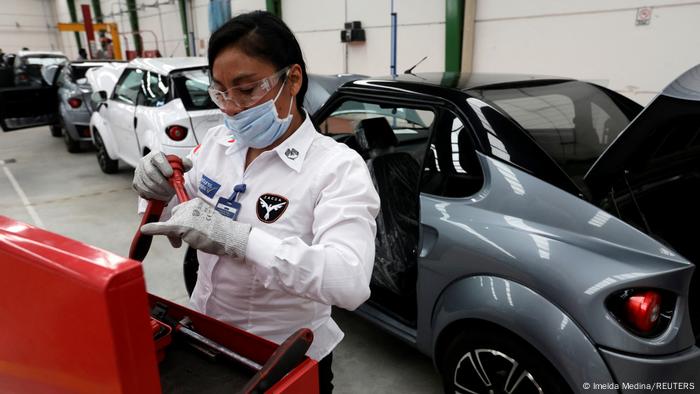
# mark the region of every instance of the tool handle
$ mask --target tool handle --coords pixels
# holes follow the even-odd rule
[[[173,175],[170,177],[169,182],[175,190],[179,201],[181,203],[189,201],[189,197],[184,186],[184,169],[181,158],[175,155],[167,155],[166,157],[173,170]]]
[[[153,236],[142,234],[140,228],[147,223],[157,222],[160,218],[165,206],[165,202],[157,200],[149,200],[145,211],[141,219],[139,226],[131,244],[128,257],[131,259],[142,262],[151,246]]]
[[[307,328],[303,328],[298,330],[285,340],[275,351],[259,371],[249,381],[241,392],[245,394],[260,394],[264,393],[291,371],[295,368],[305,359],[305,355],[313,340],[313,332]]]
[[[157,200],[148,200],[148,204],[140,222],[139,226],[130,246],[129,257],[134,260],[141,261],[145,258],[150,248],[153,236],[142,234],[140,230],[143,225],[150,223],[159,221],[165,206],[165,202]],[[188,201],[189,197],[184,186],[184,167],[180,158],[174,155],[167,155],[166,157],[173,170],[173,175],[169,178],[169,182],[173,187],[180,203]]]

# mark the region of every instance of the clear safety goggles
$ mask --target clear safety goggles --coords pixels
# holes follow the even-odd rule
[[[286,77],[289,71],[289,65],[275,73],[263,79],[253,82],[234,86],[224,91],[216,89],[210,85],[208,89],[208,92],[212,100],[219,108],[224,109],[229,101],[239,108],[247,108],[255,104],[264,96],[275,87],[282,77]]]

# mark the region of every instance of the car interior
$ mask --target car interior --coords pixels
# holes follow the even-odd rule
[[[377,228],[375,262],[371,284],[372,294],[370,301],[373,305],[408,325],[415,326],[417,263],[419,232],[419,193],[421,170],[435,116],[432,110],[405,107],[394,104],[381,104],[348,100],[336,106],[335,110],[319,125],[319,130],[357,151],[366,162],[376,188],[381,198],[381,207],[377,219]]]
[[[319,129],[358,152],[366,161],[375,186],[381,198],[381,208],[377,220],[377,227],[375,263],[371,285],[372,291],[370,302],[376,307],[410,326],[415,326],[416,310],[417,259],[419,250],[420,192],[449,197],[466,197],[480,190],[483,184],[483,177],[470,133],[458,116],[447,110],[439,111],[393,104],[361,102],[349,100],[337,105],[331,114],[319,125]]]

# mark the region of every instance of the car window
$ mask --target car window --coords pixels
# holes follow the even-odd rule
[[[114,100],[122,101],[126,103],[135,105],[140,91],[143,78],[143,71],[138,69],[127,69],[124,73],[115,87],[113,95]]]
[[[334,110],[331,114],[320,126],[320,131],[325,134],[352,134],[360,120],[378,117],[386,118],[400,142],[404,140],[412,139],[417,136],[427,137],[427,131],[434,119],[434,113],[429,110],[410,108],[385,104],[381,104],[349,100],[344,102]]]
[[[450,111],[445,110],[441,114],[434,127],[428,150],[425,159],[421,179],[421,192],[446,197],[467,197],[479,191],[483,184],[483,175],[476,153],[470,128],[456,115]]]
[[[496,157],[530,173],[539,178],[576,195],[580,194],[579,186],[575,185],[572,180],[535,140],[525,132],[512,120],[484,101],[472,97],[465,100],[475,116],[474,123],[482,132],[483,148],[487,154]]]
[[[578,81],[557,81],[555,82],[509,88],[497,87],[470,91],[498,108],[513,119],[574,179],[582,177],[607,147],[620,133],[631,120],[611,97],[601,89],[593,85]]]
[[[386,119],[397,139],[397,144],[394,151],[410,153],[418,163],[422,163],[427,146],[431,128],[435,118],[435,113],[433,109],[366,101],[345,100],[335,104],[335,108],[330,115],[320,123],[319,129],[322,133],[333,136],[339,141],[343,141],[353,148],[358,149],[354,137],[355,132],[361,120],[382,117]]]
[[[212,102],[208,92],[208,88],[210,81],[207,69],[198,69],[194,70],[188,70],[180,73],[173,76],[173,83],[175,87],[175,96],[180,98],[187,110],[217,109],[216,105]]]
[[[143,86],[141,86],[142,93],[138,98],[138,104],[146,106],[157,107],[162,105],[166,102],[167,94],[169,90],[167,77],[154,73],[150,71],[146,71]]]

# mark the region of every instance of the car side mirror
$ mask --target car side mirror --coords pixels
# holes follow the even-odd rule
[[[104,104],[105,106],[107,99],[107,95],[106,91],[101,90],[99,91],[93,92],[91,95],[92,107],[96,109],[94,110],[99,110],[100,106]]]

